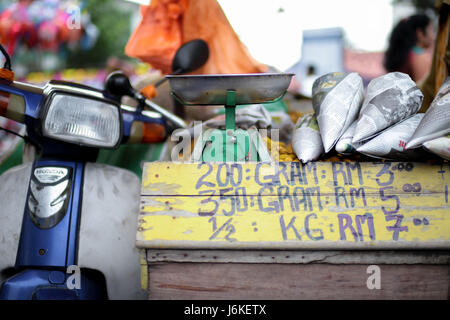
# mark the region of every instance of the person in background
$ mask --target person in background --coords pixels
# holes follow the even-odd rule
[[[435,39],[434,27],[430,18],[424,14],[416,14],[400,21],[394,28],[391,33],[389,40],[389,45],[384,58],[384,66],[387,72],[399,71],[410,75],[413,80],[418,83],[424,80],[431,68],[433,48]]]

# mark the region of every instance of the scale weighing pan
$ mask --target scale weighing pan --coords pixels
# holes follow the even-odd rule
[[[283,97],[289,85],[294,74],[288,73],[258,73],[256,74],[220,74],[198,75],[167,75],[171,88],[172,93],[182,104],[189,105],[227,105],[227,91],[235,91],[235,105],[240,105],[270,102],[277,100]]]

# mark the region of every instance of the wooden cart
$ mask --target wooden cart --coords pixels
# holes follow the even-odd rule
[[[304,165],[298,162],[260,163],[184,163],[154,162],[145,164],[142,187],[141,206],[137,236],[137,246],[142,250],[142,287],[149,289],[149,299],[449,299],[450,277],[450,206],[449,202],[450,164],[445,162],[435,164],[391,162],[314,162]]]

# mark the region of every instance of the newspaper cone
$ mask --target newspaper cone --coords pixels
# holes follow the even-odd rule
[[[316,117],[314,114],[308,114],[298,119],[294,129],[292,141],[292,147],[299,160],[300,160],[304,163],[315,160],[321,156],[324,152],[324,150],[322,142]]]
[[[379,158],[395,160],[398,159],[415,159],[421,155],[413,150],[405,150],[406,143],[414,132],[425,114],[421,114],[417,114],[392,126],[381,133],[361,146],[357,148],[358,152],[371,156]]]
[[[429,109],[426,112],[424,117],[413,135],[407,144],[406,148],[408,149],[421,146],[425,142],[440,137],[444,136],[450,133],[450,77],[448,77],[439,90]]]
[[[429,151],[447,160],[450,160],[450,135],[445,136],[437,138],[423,143],[423,146]]]
[[[357,148],[362,144],[360,143],[353,143],[352,141],[355,131],[357,122],[355,120],[344,133],[341,137],[336,144],[335,149],[337,152],[346,155],[350,154],[355,153]]]
[[[320,77],[314,82],[312,91],[313,95],[313,108],[316,114],[322,140],[325,152],[329,152],[335,145],[345,131],[357,117],[363,98],[363,90],[364,90],[362,78],[356,73],[344,74],[346,73],[330,73]]]
[[[353,139],[353,143],[359,142],[368,139],[383,130],[402,120],[407,118],[416,113],[419,109],[423,99],[423,95],[420,91],[415,82],[406,74],[398,72],[392,72],[372,80],[368,85],[365,99],[361,108],[355,133]]]

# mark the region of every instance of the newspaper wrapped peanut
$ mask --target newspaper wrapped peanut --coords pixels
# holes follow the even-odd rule
[[[314,114],[308,114],[300,118],[299,118],[295,126],[293,134],[292,143],[292,147],[299,160],[300,160],[304,163],[318,159],[324,152],[323,146],[316,117]]]
[[[357,148],[358,152],[374,157],[392,160],[402,160],[417,159],[423,155],[416,150],[405,150],[406,143],[413,134],[424,115],[423,113],[414,115],[411,117],[398,123],[382,132],[372,139]]]
[[[416,84],[408,75],[400,72],[392,72],[372,80],[367,87],[366,97],[361,108],[353,139],[353,143],[359,142],[370,138],[376,134],[398,122],[409,117],[418,111],[423,100],[423,96]]]
[[[313,108],[316,114],[322,140],[325,152],[329,152],[335,145],[341,136],[356,119],[358,115],[363,99],[363,90],[364,90],[362,78],[356,73],[347,74],[334,72],[336,73],[330,73],[320,77],[314,82],[312,90],[313,98]]]
[[[356,149],[363,143],[353,143],[352,141],[355,131],[357,122],[355,121],[354,121],[341,137],[336,144],[335,149],[338,153],[340,153],[344,155],[348,155],[356,152]]]
[[[447,160],[450,160],[450,135],[446,135],[448,136],[441,137],[428,141],[424,142],[423,145],[425,148],[427,150]]]
[[[425,142],[440,137],[444,136],[450,133],[450,77],[448,77],[440,88],[430,107],[426,112],[421,122],[411,138],[408,142],[406,147],[407,149],[419,147]]]

